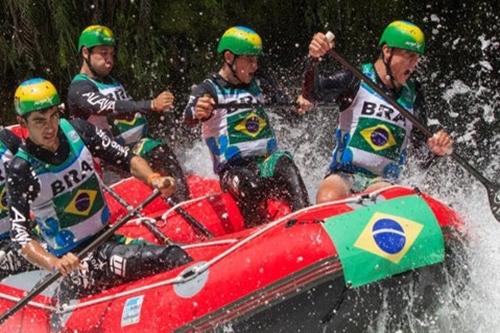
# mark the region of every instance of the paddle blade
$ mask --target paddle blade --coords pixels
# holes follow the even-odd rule
[[[491,209],[494,216],[497,221],[500,222],[500,185],[496,184],[490,184],[492,185],[488,187],[488,196],[490,203]]]

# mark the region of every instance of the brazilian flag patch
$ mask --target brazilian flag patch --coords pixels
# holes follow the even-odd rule
[[[424,200],[417,195],[412,195],[385,201],[344,214],[330,218],[325,221],[324,227],[334,243],[343,267],[345,282],[357,287],[417,268],[438,263],[444,261],[444,242],[441,229],[432,211]]]
[[[66,192],[54,198],[54,204],[60,221],[65,221],[61,227],[65,228],[79,223],[90,216],[92,216],[102,208],[104,207],[104,200],[100,191],[97,177],[93,175],[79,186],[71,191]]]
[[[235,144],[243,142],[251,141],[272,137],[272,131],[269,124],[269,120],[263,108],[257,108],[231,115],[227,117],[228,131],[230,144]]]
[[[399,160],[400,151],[406,135],[406,131],[402,128],[390,123],[377,119],[361,117],[358,124],[357,129],[353,135],[349,145],[364,151],[377,154],[392,160]]]

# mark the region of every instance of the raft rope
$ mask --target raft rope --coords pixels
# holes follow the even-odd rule
[[[298,215],[316,209],[338,204],[355,203],[359,204],[368,199],[374,201],[383,192],[396,187],[403,187],[398,185],[393,185],[370,193],[331,202],[324,203],[309,207],[304,208],[287,215],[275,221],[268,223],[263,227],[239,241],[233,239],[228,241],[236,244],[221,253],[210,260],[201,264],[193,267],[174,278],[161,281],[148,285],[132,289],[111,295],[72,305],[68,305],[64,304],[57,309],[57,313],[61,314],[67,312],[73,311],[77,309],[94,305],[100,303],[111,301],[116,299],[145,291],[151,289],[168,285],[185,283],[197,277],[223,258],[234,252],[252,240],[283,223],[288,221]],[[169,211],[174,210],[177,206],[186,205],[198,201],[198,198],[183,202],[169,209],[163,216],[168,216]],[[198,244],[191,247],[199,247],[212,245],[217,242],[205,242]]]
[[[37,302],[31,300],[28,304],[33,307],[51,311],[56,311],[59,309],[56,307]],[[4,293],[0,293],[0,298],[15,302],[18,302],[23,298],[10,295]]]
[[[97,304],[110,301],[133,294],[168,285],[185,283],[195,278],[204,272],[213,265],[222,259],[257,237],[300,214],[332,205],[350,203],[360,203],[368,199],[374,201],[383,192],[396,187],[405,187],[398,185],[393,185],[370,193],[331,202],[324,203],[301,209],[285,216],[275,221],[269,223],[260,229],[240,240],[234,239],[230,239],[200,243],[183,246],[184,249],[216,245],[235,244],[220,254],[208,261],[198,266],[194,266],[189,270],[184,272],[176,277],[154,283],[107,296],[97,298],[89,301],[71,305],[64,304],[60,306],[55,307],[32,301],[28,303],[31,306],[55,312],[57,314],[61,314]],[[197,198],[182,202],[169,209],[161,216],[164,220],[175,208],[197,202],[211,196],[210,194]],[[0,293],[0,298],[16,302],[22,298]],[[410,186],[405,188],[413,189]]]
[[[157,224],[158,227],[163,227],[167,222],[167,220],[168,216],[178,208],[181,208],[183,206],[191,205],[197,202],[201,201],[210,197],[214,195],[215,194],[208,194],[203,196],[188,200],[178,203],[167,210],[161,217],[162,222]]]

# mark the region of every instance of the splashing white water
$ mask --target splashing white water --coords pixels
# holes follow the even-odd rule
[[[483,186],[470,176],[450,159],[441,159],[426,171],[419,170],[411,164],[404,173],[403,184],[417,186],[424,191],[449,204],[463,216],[470,239],[467,250],[468,260],[460,264],[470,272],[470,281],[460,293],[453,289],[461,288],[452,281],[448,284],[450,289],[443,291],[441,306],[434,315],[423,319],[412,317],[411,313],[406,314],[411,332],[496,332],[500,324],[498,313],[500,306],[500,288],[497,281],[500,281],[500,246],[498,242],[500,235],[500,226],[491,213],[486,192]],[[331,150],[333,146],[332,135],[335,124],[335,113],[330,110],[315,110],[300,119],[289,111],[281,111],[269,114],[281,147],[293,153],[295,161],[301,171],[312,201],[319,183],[324,176],[329,162]],[[199,140],[192,148],[185,151],[182,157],[186,170],[210,177],[215,177],[207,147]],[[485,170],[485,176],[493,180],[493,174],[500,159],[491,146],[492,150],[490,167]],[[373,329],[377,332],[389,332],[385,325],[386,313],[382,312]],[[461,90],[460,86],[454,86],[455,90],[450,90],[445,96],[451,98]],[[457,144],[468,144],[471,140],[463,140]]]

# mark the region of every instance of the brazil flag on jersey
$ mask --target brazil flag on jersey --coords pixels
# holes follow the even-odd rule
[[[253,141],[265,138],[269,138],[273,135],[272,130],[269,124],[269,120],[265,112],[262,107],[252,109],[236,113],[227,117],[228,132],[230,144],[236,144],[244,142]]]
[[[104,200],[100,191],[97,176],[93,175],[79,186],[72,190],[64,193],[54,198],[54,203],[62,228],[66,228],[77,224],[89,217],[97,213],[104,205]]]
[[[444,260],[444,244],[442,232],[433,213],[424,200],[417,195],[412,195],[380,202],[375,205],[354,210],[354,211],[327,219],[324,226],[335,245],[343,267],[345,281],[355,287],[361,286],[400,273],[417,268],[441,262]]]
[[[401,145],[403,144],[406,133],[405,134],[405,129],[380,119],[372,118],[360,117],[357,128],[350,142],[350,146],[385,157],[392,160],[399,160]]]

